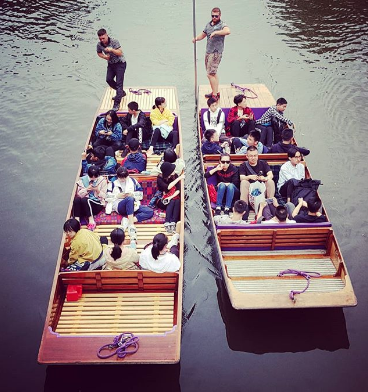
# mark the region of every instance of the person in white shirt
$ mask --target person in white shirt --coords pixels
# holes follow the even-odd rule
[[[216,130],[219,138],[223,134],[225,134],[225,115],[221,108],[218,105],[218,99],[212,97],[207,100],[207,104],[209,108],[208,111],[204,112],[203,117],[204,126],[205,130],[212,129]]]
[[[282,197],[286,197],[288,203],[290,201],[294,188],[294,180],[301,180],[305,178],[305,169],[304,165],[300,163],[302,156],[300,152],[297,148],[293,147],[289,149],[288,154],[289,161],[283,164],[280,169],[279,178],[277,186],[279,192]]]
[[[175,272],[179,270],[181,265],[179,258],[179,251],[178,246],[179,236],[178,232],[174,234],[170,242],[168,242],[168,237],[163,233],[159,233],[154,236],[152,243],[147,245],[141,254],[139,260],[139,264],[141,268],[158,273],[171,272]]]

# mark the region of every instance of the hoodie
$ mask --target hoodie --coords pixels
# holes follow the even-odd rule
[[[129,170],[137,169],[139,173],[146,170],[146,166],[147,160],[146,156],[142,153],[139,152],[135,153],[131,153],[127,156],[125,161],[123,165],[125,167]]]

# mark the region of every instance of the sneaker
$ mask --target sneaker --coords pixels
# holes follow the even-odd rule
[[[172,246],[176,246],[178,245],[180,236],[179,233],[175,233],[172,237],[168,244],[167,243],[167,247],[170,249]]]
[[[169,222],[165,222],[164,224],[164,228],[167,233],[170,233],[170,231],[169,231],[171,227]]]
[[[130,248],[136,249],[137,247],[136,240],[131,240],[130,243]]]
[[[124,90],[123,89],[122,97],[125,97],[126,95],[126,91]]]
[[[117,111],[119,110],[120,106],[120,104],[114,104],[113,108],[112,109],[112,110]]]
[[[215,215],[221,215],[221,207],[216,207],[215,211]]]
[[[131,241],[136,241],[137,239],[137,234],[135,233],[137,233],[136,229],[134,225],[130,225],[128,229],[129,236]]]
[[[216,96],[217,100],[221,99],[220,98],[220,92],[218,92]]]
[[[230,211],[230,209],[229,208],[225,208],[224,210],[224,214],[229,215]]]
[[[175,234],[176,224],[177,223],[172,222],[169,226],[169,233],[174,234]]]
[[[211,93],[205,94],[205,98],[211,98],[213,95],[212,91]]]
[[[124,217],[123,216],[120,226],[120,228],[125,232],[129,225],[129,222],[128,218]]]
[[[109,215],[112,213],[112,209],[113,203],[111,202],[107,202],[106,206],[105,207],[105,212],[108,216]]]

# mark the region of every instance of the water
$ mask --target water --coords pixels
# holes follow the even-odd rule
[[[368,9],[365,1],[303,0],[268,1],[260,0],[221,2],[222,15],[233,33],[226,38],[224,57],[219,69],[220,83],[265,83],[275,97],[285,96],[289,103],[286,115],[296,122],[298,142],[313,150],[307,161],[314,177],[322,179],[321,194],[334,227],[360,303],[357,308],[294,311],[238,312],[232,309],[219,277],[212,233],[208,231],[208,216],[205,210],[195,126],[193,46],[190,42],[192,34],[192,1],[163,1],[156,7],[149,1],[62,1],[1,1],[1,127],[0,156],[1,168],[2,264],[1,305],[2,391],[96,391],[107,390],[214,391],[279,391],[362,391],[368,389],[364,366],[368,343],[367,289],[365,264],[368,251],[366,206],[367,184],[365,177],[367,102]],[[106,26],[111,36],[119,39],[127,58],[126,85],[176,85],[179,95],[186,162],[191,176],[186,177],[186,218],[185,273],[181,362],[178,366],[120,367],[49,367],[37,365],[36,361],[62,230],[79,159],[100,98],[104,90],[105,64],[95,54],[96,30]],[[208,20],[213,3],[205,0],[196,5],[197,33]],[[207,83],[203,65],[205,42],[197,43],[199,84]]]

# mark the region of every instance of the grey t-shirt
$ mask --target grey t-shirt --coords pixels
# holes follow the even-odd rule
[[[216,36],[210,39],[210,35],[215,31],[221,30],[225,27],[227,27],[226,23],[222,21],[214,25],[211,25],[211,22],[208,23],[203,31],[207,36],[207,40],[206,53],[216,53],[214,52],[222,53],[224,49],[224,41],[225,37],[224,35],[220,36]]]
[[[122,56],[118,56],[112,53],[108,52],[105,53],[104,50],[107,46],[111,46],[114,49],[119,49],[121,46],[118,40],[117,40],[113,38],[109,37],[109,41],[106,47],[100,42],[98,42],[97,47],[97,53],[101,53],[110,54],[110,58],[108,61],[108,63],[112,64],[120,62],[124,62],[126,61],[123,53]]]

